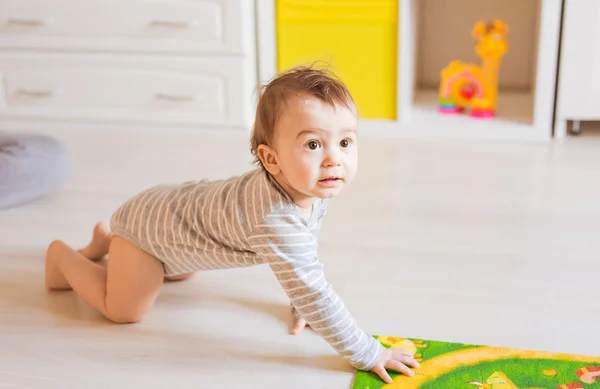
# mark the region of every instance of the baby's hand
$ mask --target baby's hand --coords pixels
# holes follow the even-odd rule
[[[306,326],[308,326],[306,321],[303,319],[299,317],[297,319],[296,317],[296,322],[293,328],[290,332],[290,333],[294,335],[298,334],[303,331]]]
[[[306,321],[302,318],[298,314],[296,309],[291,305],[292,314],[296,321],[294,326],[290,332],[291,334],[296,335],[303,331],[305,327],[309,326],[308,325]]]
[[[379,375],[386,383],[391,384],[393,381],[386,370],[386,368],[392,370],[402,373],[408,376],[413,376],[414,372],[407,366],[417,368],[421,365],[417,362],[410,351],[398,348],[384,348],[381,356],[378,362],[371,370],[373,372]]]

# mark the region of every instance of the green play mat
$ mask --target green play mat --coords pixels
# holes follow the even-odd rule
[[[565,354],[541,351],[535,351],[417,339],[381,336],[374,336],[386,347],[406,348],[414,352],[421,365],[412,377],[390,372],[394,383],[388,385],[372,372],[358,371],[351,389],[475,389],[600,389],[600,370],[600,357]]]

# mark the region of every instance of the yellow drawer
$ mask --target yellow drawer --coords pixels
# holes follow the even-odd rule
[[[330,67],[348,86],[357,104],[360,117],[368,119],[396,119],[397,39],[398,0],[276,0],[276,9],[278,70],[281,71],[297,65],[307,65],[317,61],[326,61]]]

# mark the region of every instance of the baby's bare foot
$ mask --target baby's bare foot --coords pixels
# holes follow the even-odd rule
[[[48,290],[69,290],[71,288],[66,279],[63,275],[59,267],[58,262],[60,259],[62,242],[58,241],[54,241],[49,246],[46,253],[45,276],[45,285]]]
[[[88,246],[83,249],[79,250],[79,253],[85,257],[93,261],[98,261],[102,259],[109,251],[110,243],[112,238],[110,228],[108,224],[104,222],[100,222],[96,224],[93,232],[93,236],[92,240]]]

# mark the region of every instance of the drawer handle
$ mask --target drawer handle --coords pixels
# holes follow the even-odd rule
[[[50,97],[54,96],[58,93],[57,92],[53,90],[33,90],[19,89],[18,91],[17,89],[17,94],[25,96],[40,98],[46,97]]]
[[[178,21],[158,20],[154,20],[149,24],[152,26],[158,27],[181,28],[188,28],[199,25],[199,20],[185,21]]]
[[[178,102],[191,101],[195,100],[195,97],[191,95],[179,95],[175,94],[159,93],[158,95],[157,93],[157,98],[163,100],[176,101]]]
[[[10,18],[7,20],[8,24],[14,25],[31,26],[48,26],[54,24],[54,18],[42,19],[32,19],[14,18]]]

